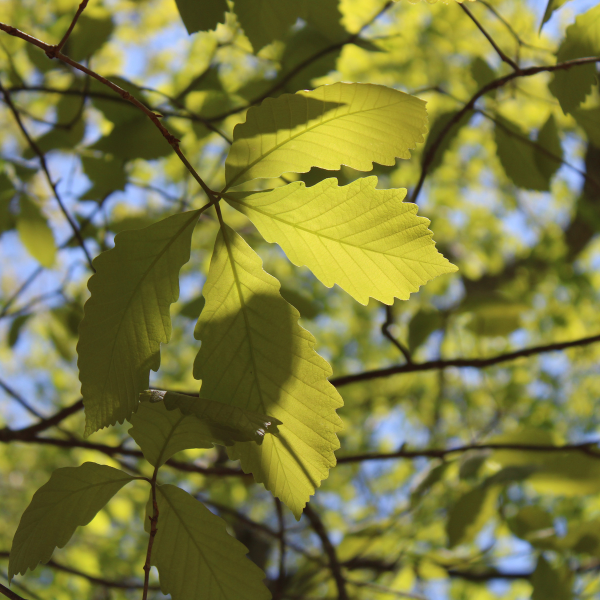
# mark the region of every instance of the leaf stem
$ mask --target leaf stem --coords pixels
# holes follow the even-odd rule
[[[156,466],[150,483],[151,485],[151,492],[153,509],[153,513],[150,518],[151,526],[149,537],[146,560],[143,568],[145,572],[142,600],[147,600],[149,585],[149,578],[151,567],[151,557],[154,539],[158,530],[157,526],[159,514],[158,506],[156,496],[156,482],[159,466]]]

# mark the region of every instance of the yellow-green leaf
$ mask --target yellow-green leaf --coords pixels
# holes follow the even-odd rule
[[[227,189],[256,178],[273,178],[287,172],[306,173],[312,166],[336,171],[343,165],[369,172],[375,163],[392,166],[397,158],[410,158],[410,149],[415,148],[417,142],[423,142],[427,127],[427,115],[424,101],[396,90],[379,85],[352,83],[337,83],[308,91],[300,91],[293,95],[285,94],[275,99],[269,97],[260,106],[249,109],[245,123],[237,125],[234,130],[234,141],[226,161]]]
[[[230,449],[230,457],[240,459],[244,470],[251,473],[289,507],[298,519],[309,497],[335,464],[334,451],[340,446],[336,434],[341,427],[341,422],[335,411],[343,404],[340,396],[327,379],[331,374],[331,367],[313,349],[315,341],[311,334],[297,324],[299,313],[280,296],[278,282],[263,270],[260,258],[234,231],[224,225],[217,238],[207,280],[203,290],[206,304],[198,322],[195,334],[202,344],[194,366],[194,376],[202,381],[201,395],[217,401],[272,416],[281,421],[279,436],[266,436],[261,446],[251,442],[236,444]]]
[[[567,28],[566,36],[557,53],[557,62],[560,63],[578,58],[591,57],[600,55],[600,4],[581,15],[577,17],[574,24]],[[570,113],[577,109],[591,91],[593,85],[597,84],[597,70],[596,63],[591,63],[564,70],[555,71],[549,89],[558,100],[565,114]]]
[[[161,591],[175,600],[267,600],[272,597],[263,582],[265,573],[245,557],[248,549],[227,533],[225,522],[211,512],[201,503],[184,491],[174,485],[163,485],[157,487],[157,503],[159,512],[157,532],[153,547],[151,563],[158,568]]]
[[[34,495],[30,504],[24,512],[14,537],[9,560],[9,581],[16,574],[24,574],[29,569],[34,570],[39,563],[47,563],[50,559],[55,547],[62,548],[67,544],[78,526],[86,526],[114,495],[118,491],[134,478],[126,473],[111,467],[87,462],[78,467],[68,467],[55,470],[48,481]]]
[[[327,179],[308,189],[302,180],[264,193],[229,193],[226,198],[230,204],[248,216],[267,241],[279,244],[293,263],[298,266],[307,265],[328,288],[337,284],[365,306],[371,297],[391,305],[395,297],[405,300],[422,285],[438,275],[457,271],[436,249],[426,218],[416,216],[417,205],[401,202],[406,194],[406,189],[376,190],[377,177],[360,178],[347,186],[339,187],[335,178]]]
[[[21,196],[19,201],[20,207],[20,211],[17,220],[17,230],[21,241],[31,256],[37,260],[41,265],[48,268],[52,267],[55,261],[57,249],[52,231],[48,225],[46,219],[37,205],[28,196]]]
[[[137,407],[139,393],[148,388],[150,369],[158,370],[160,363],[160,344],[169,342],[171,332],[170,305],[177,300],[179,293],[179,270],[189,260],[191,236],[200,211],[192,211],[172,216],[144,229],[122,232],[115,237],[115,247],[94,259],[95,273],[87,283],[92,297],[85,303],[85,315],[80,327],[80,337],[78,345],[78,365],[86,416],[85,435],[128,418]]]

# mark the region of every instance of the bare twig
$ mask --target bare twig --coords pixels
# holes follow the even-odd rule
[[[335,548],[331,542],[325,527],[319,515],[307,504],[304,509],[304,513],[310,521],[311,526],[321,541],[324,551],[327,555],[329,560],[329,566],[336,584],[338,593],[338,600],[349,600],[341,565],[338,560]]]
[[[278,531],[277,535],[279,542],[279,566],[278,575],[273,596],[273,600],[281,600],[285,587],[286,570],[285,569],[286,536],[285,533],[285,521],[283,513],[283,507],[279,498],[274,497],[274,501],[276,509],[278,521]]]
[[[40,419],[45,418],[34,408],[17,392],[14,389],[1,379],[0,380],[0,387],[11,397],[19,404],[30,413]]]
[[[153,514],[149,518],[151,525],[145,564],[143,568],[145,573],[142,600],[147,600],[149,585],[149,577],[151,569],[151,559],[152,549],[157,530],[159,512],[156,495],[156,482],[159,466],[157,465],[154,470],[151,482],[151,493],[153,510]]]
[[[3,595],[11,600],[26,600],[8,588],[1,584],[0,585],[0,591]]]
[[[85,256],[90,269],[95,273],[95,269],[93,266],[91,257],[86,247],[83,237],[79,228],[74,220],[69,213],[58,192],[57,187],[50,174],[44,154],[28,132],[21,119],[18,111],[12,101],[9,94],[0,81],[0,90],[6,103],[14,117],[20,129],[31,148],[38,157],[46,178],[56,200],[62,212],[69,224]]]
[[[520,71],[520,67],[502,51],[491,36],[479,22],[467,7],[463,4],[458,4],[462,10],[466,13],[489,42],[503,62],[507,63],[509,65],[516,71]]]
[[[353,383],[381,378],[403,373],[427,371],[453,367],[460,368],[476,368],[480,369],[515,360],[519,358],[528,357],[551,352],[563,350],[570,348],[581,347],[600,342],[600,334],[568,342],[554,343],[526,348],[516,351],[487,358],[463,358],[429,361],[422,363],[414,363],[373,370],[355,374],[337,377],[330,380],[333,385],[339,387]]]
[[[420,178],[411,196],[411,202],[416,203],[428,173],[430,167],[436,154],[444,139],[455,125],[461,121],[465,114],[473,109],[477,100],[489,92],[502,87],[516,78],[533,76],[545,72],[553,72],[563,70],[568,70],[575,67],[587,64],[600,63],[600,57],[585,57],[552,65],[548,65],[524,68],[492,81],[476,92],[460,111],[459,111],[449,120],[433,142],[427,152],[424,156]]]
[[[578,444],[571,444],[559,446],[551,445],[506,444],[475,444],[446,449],[424,449],[412,451],[403,448],[395,452],[389,453],[367,453],[338,457],[337,464],[348,464],[376,460],[388,460],[402,458],[410,459],[423,458],[436,458],[443,459],[452,454],[459,454],[472,451],[493,450],[513,450],[525,452],[554,452],[558,453],[571,452],[579,452],[596,459],[600,459],[600,453],[595,448],[600,444],[600,440]]]
[[[394,324],[393,316],[392,307],[388,305],[384,305],[386,316],[385,320],[381,327],[381,331],[384,336],[391,341],[392,344],[401,352],[405,359],[407,364],[412,364],[412,359],[410,351],[398,340],[393,336],[389,330],[389,327]]]
[[[89,0],[82,0],[75,14],[69,27],[61,40],[58,45],[54,47],[56,52],[60,51],[64,46],[73,30],[80,16],[83,12],[87,6]],[[54,58],[54,55],[49,55],[50,58]]]

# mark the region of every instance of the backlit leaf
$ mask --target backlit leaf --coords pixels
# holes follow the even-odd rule
[[[118,491],[133,479],[130,475],[111,467],[88,462],[78,467],[68,467],[55,470],[47,483],[38,490],[21,518],[18,528],[15,534],[9,560],[9,581],[16,574],[24,574],[29,569],[34,570],[39,563],[48,563],[55,547],[62,548],[67,544],[78,526],[86,526],[114,495]]]
[[[213,442],[206,427],[199,421],[192,417],[187,417],[179,410],[168,410],[162,402],[156,403],[141,401],[137,411],[129,419],[133,426],[128,432],[141,449],[147,461],[154,466],[160,466],[178,452],[186,449],[205,448],[213,448]]]
[[[191,235],[199,214],[197,210],[172,216],[144,229],[123,232],[115,237],[115,248],[99,255],[93,262],[97,272],[87,283],[92,297],[85,303],[85,315],[80,327],[80,337],[78,346],[80,378],[86,415],[85,435],[129,417],[138,405],[138,394],[149,387],[149,369],[158,370],[160,363],[160,344],[168,342],[171,334],[170,305],[177,300],[179,293],[178,271],[189,260]]]
[[[297,324],[299,313],[279,295],[279,283],[262,269],[260,257],[234,232],[225,226],[218,235],[207,280],[203,292],[207,302],[198,322],[195,335],[203,343],[194,366],[194,376],[202,381],[201,394],[216,401],[273,416],[282,422],[279,436],[266,436],[262,446],[251,443],[237,444],[230,449],[230,457],[240,459],[244,471],[253,473],[256,479],[288,505],[298,519],[309,497],[335,464],[334,451],[340,446],[336,434],[342,423],[334,411],[342,405],[341,397],[327,379],[331,372],[329,365],[313,349],[314,337]]]
[[[551,114],[538,133],[537,140],[538,147],[535,148],[534,157],[536,165],[540,172],[549,180],[551,179],[561,166],[561,161],[563,154],[561,142],[554,116]]]
[[[440,274],[453,272],[457,269],[436,251],[426,218],[416,216],[417,205],[401,202],[406,194],[406,189],[376,190],[377,177],[359,178],[348,186],[338,187],[336,178],[327,179],[308,189],[302,181],[263,193],[248,193],[228,194],[226,198],[230,204],[248,216],[268,242],[278,243],[296,266],[307,265],[328,288],[336,283],[365,306],[370,296],[391,305],[396,297],[405,300],[423,284]]]
[[[526,133],[517,125],[497,115],[495,129],[495,136],[498,157],[506,174],[516,186],[529,190],[548,191],[550,182],[548,178],[539,170],[535,158],[536,149],[534,143],[530,141]]]
[[[247,549],[227,533],[225,521],[213,514],[201,503],[184,491],[173,485],[163,485],[157,487],[157,501],[159,513],[158,528],[154,543],[151,563],[158,568],[162,592],[175,600],[267,600],[272,596],[262,581],[266,575],[246,557]]]
[[[578,109],[573,112],[573,115],[579,126],[583,128],[588,138],[596,147],[600,148],[600,107],[589,109]]]
[[[557,53],[557,62],[560,63],[575,59],[600,55],[600,4],[581,15],[577,17],[574,24],[567,28],[566,36]],[[565,114],[573,112],[585,99],[597,82],[597,66],[594,62],[565,70],[555,71],[549,89],[558,100]]]
[[[43,214],[37,205],[28,196],[21,196],[19,201],[20,211],[17,217],[17,229],[21,241],[31,256],[37,260],[41,265],[48,268],[52,267],[55,261],[57,250],[53,234]]]
[[[305,173],[315,166],[330,170],[339,170],[343,164],[362,171],[371,171],[374,162],[385,165],[394,165],[396,157],[410,159],[410,150],[424,140],[423,134],[427,131],[427,117],[424,101],[404,93],[380,85],[336,83],[310,91],[301,91],[291,95],[285,94],[275,99],[268,98],[260,106],[249,109],[245,123],[237,125],[234,130],[234,141],[226,161],[226,179],[228,188],[256,178],[273,178],[287,172]]]
[[[229,10],[228,5],[226,0],[211,0],[208,2],[200,2],[197,0],[175,0],[181,18],[187,30],[190,35],[196,32],[212,30],[216,29],[217,25],[225,21],[225,13]]]
[[[114,28],[110,13],[95,6],[95,14],[92,16],[88,10],[80,16],[78,20],[75,28],[69,37],[64,51],[68,56],[77,61],[83,61],[100,49],[108,39],[112,33]]]
[[[540,26],[540,31],[545,23],[550,19],[554,11],[555,11],[571,0],[549,0]]]
[[[229,446],[236,442],[253,441],[261,445],[267,433],[278,435],[278,426],[282,423],[271,417],[223,403],[173,392],[166,392],[158,390],[149,390],[141,394],[149,399],[153,403],[163,401],[165,408],[169,411],[180,412],[184,415],[193,417],[203,424],[205,433],[215,443]]]
[[[299,0],[235,0],[234,9],[240,24],[256,52],[274,40],[283,38],[288,30],[296,21],[303,11],[303,2]]]
[[[547,600],[551,598],[554,600],[570,600],[573,598],[572,589],[572,575],[566,566],[557,568],[552,565],[545,559],[543,555],[540,555],[535,570],[531,579],[533,590],[531,600]]]
[[[109,155],[106,155],[98,158],[94,157],[82,157],[81,159],[84,171],[86,175],[92,182],[92,187],[83,194],[81,200],[88,200],[101,201],[110,193],[119,190],[124,190],[127,180],[124,162]]]
[[[448,543],[450,549],[460,544],[471,542],[482,528],[495,513],[496,502],[499,492],[499,486],[488,486],[473,489],[462,496],[451,509],[448,518],[447,527]]]

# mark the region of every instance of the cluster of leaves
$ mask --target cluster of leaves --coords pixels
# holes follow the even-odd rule
[[[600,52],[600,6],[577,16],[558,45],[556,61],[566,67],[520,67],[522,59],[539,64],[539,49],[527,43],[490,7],[501,33],[491,37],[495,59],[474,52],[465,80],[464,62],[446,72],[436,65],[442,48],[421,41],[448,34],[452,53],[460,54],[462,27],[480,24],[465,7],[332,0],[295,2],[211,0],[201,11],[195,1],[176,0],[179,17],[192,37],[189,65],[161,87],[164,104],[153,106],[157,92],[118,76],[98,77],[117,69],[110,49],[132,24],[116,24],[112,10],[84,4],[71,34],[53,62],[43,53],[45,40],[58,42],[73,19],[73,6],[31,21],[16,4],[9,11],[12,23],[44,40],[40,46],[6,36],[8,88],[2,88],[9,118],[16,118],[27,143],[20,155],[6,157],[0,180],[0,229],[8,239],[13,229],[40,272],[91,245],[101,253],[93,260],[88,302],[82,281],[62,283],[42,334],[74,373],[74,342],[85,415],[85,437],[115,424],[105,439],[114,443],[125,420],[153,475],[144,476],[144,464],[116,467],[91,463],[57,469],[33,497],[14,536],[7,578],[49,562],[81,526],[89,524],[121,488],[135,480],[151,484],[150,501],[135,495],[149,536],[144,599],[151,565],[158,567],[161,591],[173,598],[269,598],[263,579],[270,560],[247,543],[257,567],[244,558],[247,549],[226,532],[225,523],[189,493],[185,479],[157,484],[157,472],[180,452],[226,446],[226,454],[213,450],[222,473],[249,473],[300,519],[307,502],[335,465],[342,400],[337,388],[348,384],[343,463],[420,456],[402,449],[390,453],[385,427],[395,427],[398,401],[406,399],[401,417],[414,426],[405,439],[440,443],[487,437],[460,450],[438,449],[421,454],[440,461],[419,472],[413,466],[332,475],[325,496],[356,501],[327,515],[329,525],[343,532],[336,549],[312,509],[307,514],[328,558],[295,563],[291,580],[284,574],[285,520],[280,517],[279,577],[267,584],[279,599],[335,589],[341,600],[355,584],[357,597],[419,591],[422,580],[454,577],[453,597],[471,593],[463,586],[504,576],[495,556],[481,551],[485,536],[523,540],[538,566],[509,579],[531,579],[534,598],[572,598],[574,588],[590,594],[598,583],[584,580],[600,547],[595,507],[580,499],[598,493],[598,456],[590,444],[564,446],[566,438],[595,430],[588,400],[559,427],[566,378],[578,382],[577,393],[592,394],[585,360],[576,378],[575,367],[499,368],[487,383],[440,369],[433,381],[424,374],[437,336],[451,353],[501,352],[517,340],[538,340],[531,331],[574,337],[588,333],[598,295],[593,246],[599,222],[597,169],[600,151],[597,63]],[[71,218],[46,166],[46,153],[64,163],[64,153],[76,154],[81,174],[92,184],[75,194],[76,203],[96,203],[91,215]],[[225,516],[231,503],[260,511],[260,490],[247,499],[246,484],[212,483],[207,504]],[[17,296],[8,296],[1,317],[11,317],[7,346],[17,349],[34,330],[36,299],[10,312]],[[424,188],[437,241],[461,270],[460,278],[440,277],[404,309],[396,305],[433,278],[458,270],[436,250],[428,224],[400,186],[413,184],[413,202]],[[160,190],[165,200],[100,220],[96,217],[120,190]],[[33,163],[40,159],[55,198],[73,231],[57,246]],[[6,429],[3,438],[135,456],[132,450],[70,437],[48,442]],[[29,137],[23,117],[47,121],[43,97],[57,93],[50,130]],[[584,184],[569,221],[560,205],[575,187],[565,170],[581,175]],[[359,372],[330,380],[332,368],[315,350],[316,339],[298,323],[300,316],[311,322],[336,372]],[[189,295],[172,324],[170,307],[179,300],[180,283],[202,282],[202,295]],[[550,215],[525,226],[510,219],[528,211],[532,201],[543,202]],[[151,389],[150,373],[162,367],[154,386],[189,389],[192,376],[203,383],[198,394]],[[382,332],[393,346],[369,333],[380,302],[388,306]],[[577,152],[563,143],[566,134],[587,145],[585,165],[574,166]],[[423,100],[394,88],[400,86],[437,94],[430,102],[431,128]],[[43,94],[21,113],[10,98],[19,92]],[[494,42],[506,36],[517,44],[516,60],[507,57]],[[155,30],[161,27],[158,1],[142,13]],[[398,348],[408,362],[398,369],[371,370],[392,361]],[[400,29],[384,17],[394,10],[414,26]],[[53,382],[58,396],[76,388],[72,380]],[[365,309],[325,290],[335,284]],[[301,284],[273,245],[277,245],[303,276]],[[542,25],[566,2],[549,1]],[[381,36],[363,36],[365,23],[382,28]],[[548,70],[549,82],[519,88]],[[157,57],[156,75],[168,70],[168,57]],[[21,76],[27,69],[43,83],[34,87]],[[510,9],[529,25],[529,8]],[[560,536],[557,515],[570,523]],[[239,459],[242,472],[222,465]],[[457,109],[456,97],[475,93]],[[358,522],[344,529],[339,518]],[[525,232],[533,242],[514,241]]]

